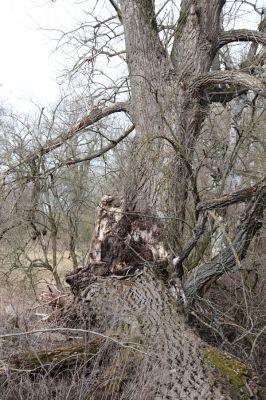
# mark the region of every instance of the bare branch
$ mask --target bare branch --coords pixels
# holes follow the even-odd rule
[[[202,213],[199,217],[196,225],[194,229],[193,228],[193,233],[192,237],[188,240],[188,242],[179,255],[174,264],[175,269],[177,273],[178,275],[181,268],[182,270],[182,265],[184,260],[189,256],[192,250],[193,250],[202,234],[203,234],[205,225],[207,220],[207,216],[206,213]]]
[[[190,239],[185,247],[182,251],[179,256],[176,260],[174,266],[177,272],[182,268],[182,263],[189,255],[197,243],[202,234],[203,234],[205,225],[207,220],[207,216],[206,211],[210,210],[223,208],[236,203],[249,200],[253,197],[256,192],[266,189],[266,175],[261,181],[251,187],[247,188],[231,193],[225,195],[219,198],[206,201],[201,203],[197,205],[197,210],[200,214],[196,225],[193,231],[193,235]]]
[[[122,24],[122,14],[120,9],[117,4],[115,0],[109,0],[109,1],[115,10],[117,14],[119,20]]]
[[[125,132],[125,133],[115,140],[112,140],[110,144],[100,149],[93,152],[87,156],[83,158],[74,158],[63,161],[59,164],[56,168],[66,165],[71,165],[87,161],[90,161],[101,156],[107,152],[115,147],[129,135],[135,128],[134,124],[133,123]]]
[[[248,5],[253,8],[256,13],[261,16],[263,13],[264,8],[262,7],[257,7],[257,3],[256,5],[257,2],[255,2],[255,5],[253,2],[246,0],[241,0],[242,5],[243,3]]]
[[[192,299],[199,292],[210,282],[217,280],[222,275],[226,272],[234,272],[234,268],[237,264],[241,265],[241,261],[245,256],[251,241],[256,233],[262,226],[261,218],[266,207],[266,185],[262,184],[255,192],[252,198],[241,216],[236,234],[232,242],[228,236],[227,238],[228,246],[210,261],[193,269],[184,284],[184,291],[187,297]]]
[[[14,333],[8,334],[4,334],[0,335],[0,339],[5,339],[15,337],[32,335],[33,334],[45,333],[56,332],[63,332],[67,333],[69,332],[80,333],[89,334],[108,340],[115,343],[124,348],[130,349],[139,353],[147,355],[156,355],[153,353],[148,353],[140,350],[136,347],[133,346],[129,344],[125,344],[122,342],[110,336],[108,336],[96,331],[76,328],[69,328],[58,327],[54,328],[49,328],[32,330],[32,331]]]
[[[265,32],[261,32],[254,30],[242,29],[238,29],[240,30],[235,30],[225,31],[221,32],[218,39],[218,44],[217,49],[218,49],[225,45],[229,43],[236,42],[246,42],[248,41],[258,43],[264,45],[266,45],[266,34]]]
[[[205,89],[211,92],[215,91],[215,85],[235,85],[235,92],[237,93],[242,90],[245,89],[251,90],[265,97],[266,97],[266,86],[264,82],[252,76],[242,72],[238,71],[213,71],[201,76],[200,76],[193,81],[190,87],[191,91],[196,92],[201,89]]]
[[[38,158],[40,156],[47,154],[63,145],[67,141],[72,138],[78,133],[99,121],[104,118],[114,113],[123,112],[129,113],[129,103],[122,102],[103,108],[98,108],[94,109],[85,117],[55,138],[49,141],[44,145],[30,154],[20,162],[13,166],[9,167],[7,171],[5,171],[5,176],[14,171],[23,164],[31,162]]]

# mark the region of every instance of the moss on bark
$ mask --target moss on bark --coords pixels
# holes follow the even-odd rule
[[[228,390],[233,399],[240,399],[247,400],[253,398],[257,398],[262,400],[266,399],[266,388],[259,387],[256,379],[247,365],[235,358],[214,348],[212,349],[205,350],[203,354],[209,365],[215,369],[217,376],[217,383],[228,389]]]

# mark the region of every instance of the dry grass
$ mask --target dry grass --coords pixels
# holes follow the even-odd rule
[[[120,400],[120,388],[133,373],[134,368],[137,364],[136,360],[140,355],[122,347],[118,344],[107,339],[102,340],[95,354],[86,357],[86,361],[78,362],[70,367],[60,367],[60,362],[51,363],[42,370],[42,360],[38,372],[22,368],[16,372],[7,369],[3,374],[3,367],[11,365],[15,355],[21,355],[26,352],[37,354],[41,351],[48,351],[54,349],[71,348],[77,346],[82,346],[95,337],[88,334],[80,333],[47,332],[30,335],[24,335],[0,339],[0,395],[0,400],[41,400],[45,399],[64,400]],[[43,315],[53,315],[56,311],[48,304],[43,294],[48,277],[37,274],[36,279],[17,279],[22,277],[21,272],[17,271],[13,280],[1,280],[0,297],[0,334],[24,332],[39,329],[55,328],[65,326],[70,321],[64,321],[62,317],[43,320]],[[82,320],[78,320],[76,326],[87,329]]]
[[[56,327],[62,324],[62,320],[55,318],[48,319],[44,316],[55,315],[57,310],[53,309],[43,294],[47,283],[52,283],[48,271],[43,271],[31,279],[25,279],[21,271],[17,271],[11,275],[12,279],[8,279],[2,274],[0,293],[0,334],[23,332],[32,330],[36,328],[47,328]],[[54,399],[58,400],[65,399],[87,399],[88,390],[90,383],[85,376],[85,371],[80,367],[74,368],[70,371],[65,371],[53,376],[49,373],[35,375],[31,372],[23,371],[15,373],[8,372],[4,374],[0,374],[0,396],[1,400],[33,400]],[[40,351],[48,351],[53,348],[59,348],[69,346],[73,346],[83,343],[84,339],[83,335],[64,334],[57,332],[50,332],[45,334],[25,335],[16,337],[0,339],[0,358],[2,365],[7,364],[15,354],[21,354],[27,352],[31,352],[36,353]]]

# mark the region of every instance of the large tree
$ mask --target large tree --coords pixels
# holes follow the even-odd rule
[[[173,238],[169,238],[175,258],[168,279],[182,296],[184,301],[189,301],[224,273],[242,266],[241,262],[254,235],[260,227],[266,200],[265,179],[251,187],[226,194],[221,190],[217,198],[205,202],[200,200],[193,168],[193,158],[195,147],[213,103],[226,104],[251,90],[262,98],[266,93],[265,82],[255,73],[263,64],[260,46],[266,44],[263,19],[258,31],[244,29],[223,31],[223,16],[224,0],[182,0],[179,17],[173,28],[171,46],[164,44],[160,32],[165,28],[159,25],[154,0],[121,0],[120,2],[110,1],[124,30],[126,55],[130,86],[130,100],[126,107],[134,123],[136,132],[130,157],[126,185],[121,189],[123,198],[104,198],[99,207],[97,225],[91,247],[89,268],[67,279],[74,291],[85,302],[83,311],[86,315],[86,301],[91,312],[95,313],[98,326],[107,329],[113,324],[120,329],[126,324],[130,337],[141,336],[145,343],[144,348],[159,358],[149,364],[149,355],[141,359],[136,376],[119,389],[121,398],[195,399],[222,398],[237,398],[243,395],[229,385],[220,384],[208,368],[208,360],[217,361],[211,350],[204,350],[204,345],[188,328],[182,311],[171,296],[171,286],[165,285],[158,271],[163,270],[169,248],[165,248],[158,238],[161,227],[148,217],[156,216],[157,188],[164,173],[157,173],[158,161],[163,162],[165,142],[170,143],[172,151],[168,154],[172,172],[167,196],[176,221],[171,227]],[[190,254],[204,230],[207,214],[242,201],[247,202],[234,236],[229,239],[214,258],[193,268],[186,276],[180,288],[180,279],[182,275],[182,264]],[[254,43],[246,60],[257,67],[238,70],[223,68],[217,62],[220,49],[235,41]],[[184,227],[189,199],[189,190],[192,194],[195,226],[190,239],[186,236]],[[131,269],[138,270],[131,283],[122,284],[115,281],[115,276],[130,275]],[[139,382],[137,393],[133,394],[135,382]],[[246,392],[245,396],[252,396],[252,389]],[[113,311],[115,315],[111,323],[110,319]]]
[[[47,154],[84,129],[109,115],[124,112],[134,123],[122,136],[114,140],[94,154],[61,163],[69,165],[100,156],[114,147],[135,128],[135,135],[127,155],[126,171],[121,184],[121,197],[107,196],[100,202],[97,213],[97,223],[91,246],[89,263],[86,268],[68,277],[67,281],[78,299],[82,301],[80,308],[83,320],[101,332],[118,336],[121,341],[135,341],[136,349],[133,359],[126,355],[127,365],[116,348],[106,361],[105,372],[113,368],[114,374],[119,374],[120,369],[126,368],[129,372],[117,383],[110,386],[103,396],[130,399],[193,399],[252,398],[258,392],[254,381],[248,377],[244,365],[206,346],[188,327],[185,315],[187,305],[226,272],[244,268],[242,262],[252,239],[263,223],[263,214],[266,203],[266,179],[260,176],[257,183],[243,188],[237,188],[231,193],[224,193],[225,184],[220,180],[220,190],[214,190],[212,199],[201,198],[194,166],[195,150],[203,128],[207,126],[214,103],[219,103],[221,108],[252,91],[261,103],[266,94],[264,71],[265,22],[263,16],[258,30],[239,29],[223,30],[223,18],[226,14],[226,0],[181,0],[179,17],[173,23],[164,23],[159,17],[162,9],[170,4],[174,7],[176,1],[166,1],[159,11],[153,0],[109,0],[116,14],[101,21],[97,18],[94,28],[95,36],[87,38],[93,45],[92,53],[74,68],[92,63],[98,56],[115,57],[126,57],[129,82],[102,96],[98,106],[74,126],[41,147],[41,155]],[[219,220],[216,211],[241,202],[246,203],[232,237],[228,236],[220,251],[206,262],[201,260],[183,276],[182,266],[191,254],[204,231],[208,217]],[[241,69],[233,69],[227,58],[222,64],[223,48],[234,42],[252,43]],[[158,188],[164,179],[164,168],[158,169],[158,164],[167,165],[169,189],[166,193]],[[125,49],[114,50],[104,38],[117,41],[124,34]],[[157,212],[165,198],[174,219]],[[125,102],[113,103],[114,98],[122,98],[120,88],[129,87],[129,96]],[[28,162],[40,155],[38,150],[22,161]],[[194,224],[190,237],[185,226],[188,222]],[[167,232],[167,244],[163,239],[163,232]],[[89,71],[92,75],[97,70],[95,66]],[[104,361],[98,367],[104,369]],[[132,371],[132,362],[137,370]]]

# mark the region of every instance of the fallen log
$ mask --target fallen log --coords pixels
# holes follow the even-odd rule
[[[5,360],[1,360],[3,367],[0,368],[0,375],[4,375],[11,372],[27,372],[36,374],[37,373],[47,373],[54,374],[64,370],[70,369],[75,366],[89,363],[91,358],[96,355],[104,341],[105,338],[97,337],[81,345],[71,346],[46,350],[14,354]]]

